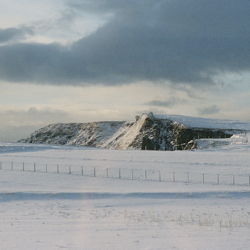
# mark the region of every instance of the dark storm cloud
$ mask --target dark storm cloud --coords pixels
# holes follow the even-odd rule
[[[203,108],[199,108],[198,110],[198,114],[201,115],[211,115],[216,114],[220,112],[220,108],[216,105],[211,105],[213,106]]]
[[[179,98],[178,98],[173,97],[168,100],[164,101],[158,100],[154,100],[143,104],[146,105],[152,106],[167,107],[171,107],[175,105],[180,104],[187,103],[187,101]]]
[[[34,33],[32,31],[31,29],[26,27],[21,27],[23,28],[11,28],[1,29],[0,27],[0,44],[3,43],[9,42],[10,41],[14,41],[22,39],[26,37],[26,35],[30,35]]]
[[[221,0],[147,0],[143,1],[135,0],[124,1],[118,0],[93,0],[91,1],[70,1],[69,7],[70,19],[75,10],[98,15],[112,14],[108,22],[92,34],[77,41],[70,45],[64,46],[57,44],[13,44],[0,47],[0,79],[17,82],[21,81],[56,84],[105,84],[109,85],[133,82],[139,80],[159,81],[168,80],[174,83],[201,84],[215,84],[214,78],[220,73],[250,71],[250,6],[249,1]]]

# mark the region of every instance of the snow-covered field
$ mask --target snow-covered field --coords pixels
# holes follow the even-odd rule
[[[250,144],[233,139],[227,139],[227,143],[218,143],[224,140],[209,140],[204,144],[212,146],[204,150],[164,152],[163,151],[109,150],[82,147],[5,143],[0,143],[0,159],[2,163],[0,173],[0,212],[1,220],[0,231],[1,249],[102,249],[194,249],[250,249],[250,188],[249,184],[250,164]],[[225,145],[220,148],[215,145]]]

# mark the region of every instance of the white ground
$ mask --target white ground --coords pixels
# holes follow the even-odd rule
[[[0,159],[2,166],[0,173],[0,233],[1,249],[102,249],[192,249],[250,249],[250,188],[249,184],[250,164],[250,143],[240,143],[212,149],[189,151],[162,152],[152,151],[118,151],[80,147],[22,144],[0,144]],[[202,174],[204,174],[204,184],[202,184]],[[172,181],[175,174],[175,182]],[[83,177],[81,172],[83,168]]]

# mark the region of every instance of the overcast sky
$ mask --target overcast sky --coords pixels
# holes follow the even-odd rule
[[[250,7],[249,0],[129,0],[42,0],[0,0],[0,104],[0,141],[14,141],[28,135],[35,130],[50,123],[63,122],[85,122],[107,120],[133,120],[135,115],[151,111],[156,114],[170,114],[250,121],[250,55]]]

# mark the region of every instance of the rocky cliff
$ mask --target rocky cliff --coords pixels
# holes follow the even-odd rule
[[[185,149],[191,149],[195,148],[195,144],[194,140],[198,138],[224,138],[232,136],[232,132],[228,130],[201,128],[190,128],[171,119],[165,119],[155,118],[153,113],[138,115],[135,122],[103,122],[81,123],[57,124],[49,125],[34,132],[28,138],[20,140],[19,142],[30,143],[41,143],[52,144],[71,145],[88,146],[101,148],[118,149],[166,150]]]

